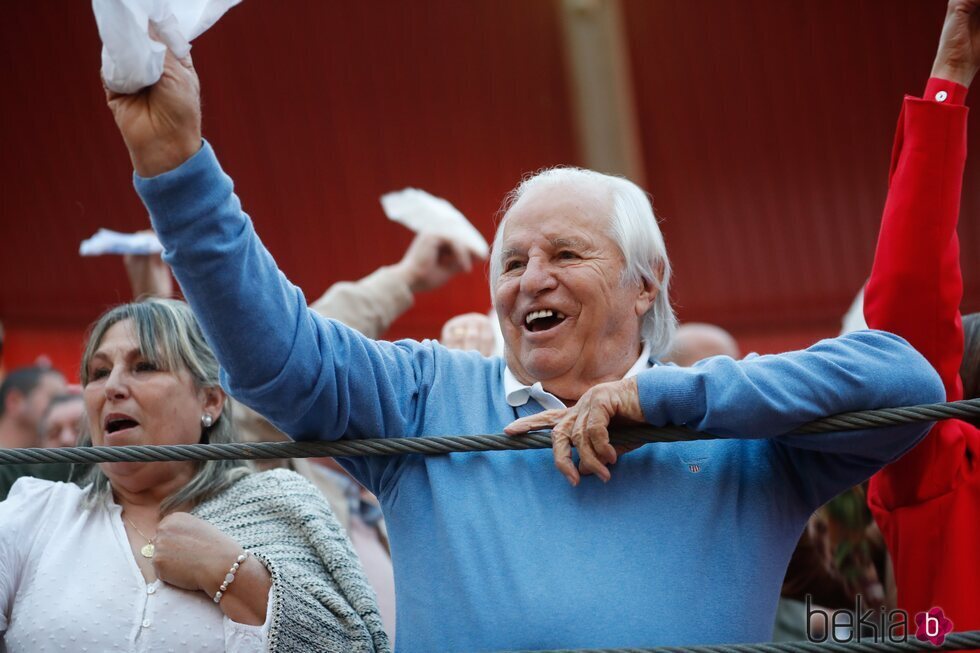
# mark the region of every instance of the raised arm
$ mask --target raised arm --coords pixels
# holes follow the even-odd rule
[[[892,157],[888,191],[872,272],[866,289],[865,316],[869,326],[900,334],[927,358],[943,379],[947,401],[962,399],[963,391],[959,373],[964,342],[959,310],[963,287],[956,230],[966,155],[967,108],[962,104],[980,62],[980,0],[951,0],[932,72],[924,98],[906,97],[899,120]],[[873,480],[872,500],[889,509],[912,503],[946,492],[964,461],[963,443],[949,442],[937,430],[906,456],[883,471]]]
[[[459,272],[472,269],[471,259],[477,255],[462,244],[435,234],[423,233],[416,236],[402,258],[397,264],[380,268],[358,282],[335,282],[325,294],[311,304],[311,308],[324,317],[338,320],[371,338],[379,338],[397,318],[413,305],[414,294],[440,288]]]
[[[432,380],[431,348],[407,343],[396,345],[372,341],[336,322],[324,319],[309,310],[302,292],[287,280],[258,238],[234,191],[232,181],[221,169],[211,147],[201,140],[198,80],[189,60],[179,61],[168,55],[161,81],[133,96],[107,95],[136,171],[135,185],[149,212],[155,229],[165,249],[164,259],[171,267],[222,367],[222,383],[235,397],[257,410],[292,437],[333,439],[346,435],[413,435],[417,425],[420,388]]]

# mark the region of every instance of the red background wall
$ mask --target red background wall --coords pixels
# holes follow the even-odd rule
[[[648,179],[640,181],[653,193],[676,272],[675,300],[681,319],[713,321],[733,330],[746,350],[772,351],[797,346],[833,332],[870,266],[885,188],[889,149],[902,93],[919,93],[928,74],[944,12],[943,0],[720,0],[710,3],[625,0],[624,7]],[[204,128],[269,248],[287,275],[313,299],[335,280],[356,278],[399,258],[411,234],[383,217],[377,197],[384,192],[412,184],[449,199],[490,239],[499,201],[523,173],[548,165],[581,163],[573,129],[557,2],[553,0],[429,0],[414,3],[245,0],[193,46],[204,96]],[[131,188],[129,160],[105,104],[98,78],[100,44],[88,2],[10,3],[0,30],[0,89],[0,318],[7,329],[5,364],[8,370],[46,352],[60,369],[74,377],[83,329],[106,307],[128,298],[128,285],[118,257],[78,258],[78,243],[101,226],[129,232],[148,226],[145,212]],[[396,324],[389,336],[434,337],[445,319],[457,313],[488,308],[485,271],[481,269],[424,298]],[[974,189],[978,162],[968,163],[961,231],[968,311],[980,309],[980,198]]]

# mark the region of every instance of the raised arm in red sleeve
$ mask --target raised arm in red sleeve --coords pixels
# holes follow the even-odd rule
[[[944,381],[948,400],[962,399],[962,385],[959,375],[963,344],[959,307],[963,288],[956,231],[966,153],[966,130],[967,108],[960,103],[967,88],[944,80],[930,79],[924,99],[905,98],[894,145],[888,193],[874,263],[865,296],[865,316],[869,327],[889,331],[904,337],[932,363]],[[887,510],[918,503],[948,491],[964,457],[963,442],[950,442],[937,428],[914,450],[878,474],[873,481],[874,502]]]
[[[941,79],[930,79],[924,99],[906,98],[897,130],[886,202],[873,269],[866,291],[865,314],[869,326],[902,335],[931,361],[943,379],[949,401],[963,398],[959,372],[964,343],[959,308],[963,288],[956,231],[966,151],[966,87]],[[893,558],[899,606],[913,615],[939,605],[958,630],[980,629],[980,491],[980,431],[963,421],[947,420],[939,423],[915,449],[871,478],[868,501]]]

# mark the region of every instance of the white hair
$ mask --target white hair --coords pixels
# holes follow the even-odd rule
[[[564,166],[546,169],[525,177],[505,198],[501,211],[504,217],[498,226],[493,242],[489,275],[491,294],[502,271],[501,253],[504,229],[510,210],[531,190],[554,186],[587,187],[595,189],[600,197],[605,194],[610,200],[611,210],[608,234],[617,245],[625,261],[622,284],[649,282],[658,290],[654,303],[641,320],[641,338],[651,345],[652,355],[659,356],[668,350],[678,322],[669,301],[669,285],[671,269],[664,242],[649,196],[638,186],[625,178],[608,175],[585,169]]]

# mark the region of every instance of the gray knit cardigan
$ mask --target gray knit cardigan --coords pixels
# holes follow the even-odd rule
[[[229,535],[266,565],[272,577],[272,617],[267,650],[277,652],[309,652],[352,653],[389,651],[390,643],[383,629],[374,591],[370,588],[350,542],[321,493],[303,477],[285,469],[247,475],[221,494],[198,505],[192,512]]]

